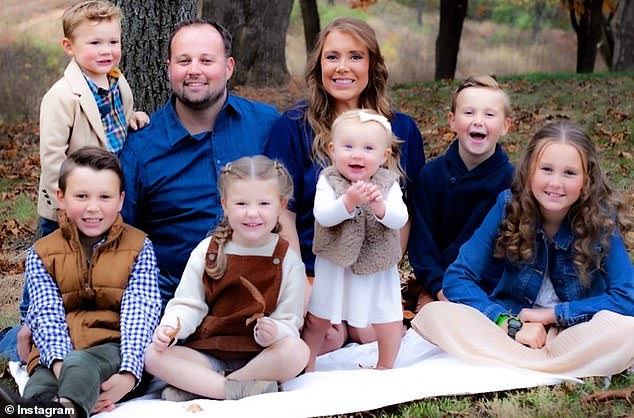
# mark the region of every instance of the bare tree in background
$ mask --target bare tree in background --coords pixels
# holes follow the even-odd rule
[[[320,30],[320,22],[317,3],[316,0],[300,0],[300,4],[302,16],[306,48],[307,55],[311,53],[314,48],[316,40]]]
[[[231,85],[272,86],[278,86],[287,83],[289,75],[286,63],[286,37],[293,0],[279,0],[267,2],[252,0],[203,0],[202,14],[206,17],[220,23],[228,29],[233,36],[233,55],[236,61],[236,69],[231,81]]]
[[[122,21],[122,38],[123,45],[121,67],[134,93],[135,108],[150,113],[163,105],[169,97],[170,91],[165,62],[167,58],[169,35],[177,23],[196,16],[196,0],[167,1],[151,0],[114,0],[122,10],[124,17]]]
[[[439,30],[436,42],[435,57],[435,80],[446,79],[453,79],[455,75],[456,66],[463,23],[466,16],[468,5],[468,0],[441,0],[440,7],[440,19]]]
[[[612,68],[617,71],[628,70],[634,70],[634,0],[620,0],[615,18],[614,35],[614,51],[612,64]]]
[[[577,36],[577,56],[576,73],[589,73],[593,72],[597,53],[597,46],[602,36],[602,25],[604,21],[604,17],[602,12],[603,0],[568,0],[568,6],[571,22]]]

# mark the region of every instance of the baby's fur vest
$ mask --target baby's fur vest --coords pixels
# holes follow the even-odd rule
[[[364,203],[355,209],[354,217],[346,220],[332,227],[321,226],[316,220],[313,244],[313,251],[315,255],[325,258],[338,265],[351,268],[352,272],[359,275],[379,272],[397,264],[402,256],[398,230],[388,228],[379,222],[374,215],[368,203]],[[352,183],[340,174],[331,166],[323,170],[322,174],[334,190],[338,198],[346,192]],[[371,183],[377,185],[385,198],[389,189],[398,178],[398,174],[380,167],[376,174],[370,179]]]

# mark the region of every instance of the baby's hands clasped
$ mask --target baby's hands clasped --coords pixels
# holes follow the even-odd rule
[[[385,204],[383,196],[379,188],[374,184],[360,180],[353,183],[346,192],[343,197],[344,204],[349,213],[353,212],[356,206],[362,203],[367,202],[377,218],[382,219],[385,214]]]

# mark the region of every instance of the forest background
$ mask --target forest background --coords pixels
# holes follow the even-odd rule
[[[598,44],[592,72],[578,75],[577,35],[572,28],[569,8],[557,0],[512,1],[470,0],[460,38],[454,76],[458,80],[470,74],[496,74],[513,101],[513,128],[501,143],[513,159],[517,158],[529,137],[547,120],[564,117],[580,123],[596,140],[603,157],[604,168],[634,207],[634,163],[632,157],[634,141],[634,71],[612,71]],[[0,283],[0,326],[15,324],[23,281],[24,251],[34,242],[37,220],[35,200],[39,175],[38,134],[39,103],[43,94],[62,74],[67,61],[60,46],[62,10],[76,0],[3,0],[0,22]],[[425,138],[425,155],[431,159],[444,152],[454,136],[445,122],[455,81],[447,79],[436,81],[436,45],[440,24],[440,9],[445,0],[383,0],[362,2],[320,0],[316,2],[321,28],[336,16],[351,15],[366,20],[376,30],[390,73],[390,95],[396,106],[414,118]],[[596,378],[585,379],[582,385],[562,385],[500,393],[432,398],[352,415],[357,416],[528,416],[561,417],[589,416],[634,417],[631,389],[634,383],[632,374],[623,373],[608,381]],[[283,83],[254,87],[254,83],[232,85],[233,93],[275,104],[281,112],[303,96],[303,76],[306,48],[300,1],[291,1],[284,52],[287,76]],[[593,401],[587,396],[601,396],[608,387],[620,391],[605,395],[622,399]],[[411,275],[406,262],[402,266],[405,297]],[[607,6],[631,4],[632,0],[606,1]],[[250,66],[238,60],[237,72],[248,72]],[[534,5],[541,2],[546,6],[538,17]],[[208,0],[195,4],[199,14]],[[611,11],[608,7],[601,11],[609,19]],[[136,102],[142,102],[148,97],[138,97]]]

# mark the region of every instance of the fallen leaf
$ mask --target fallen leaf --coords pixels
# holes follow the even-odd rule
[[[199,404],[193,403],[185,407],[185,411],[189,413],[194,413],[203,412],[204,410]]]

